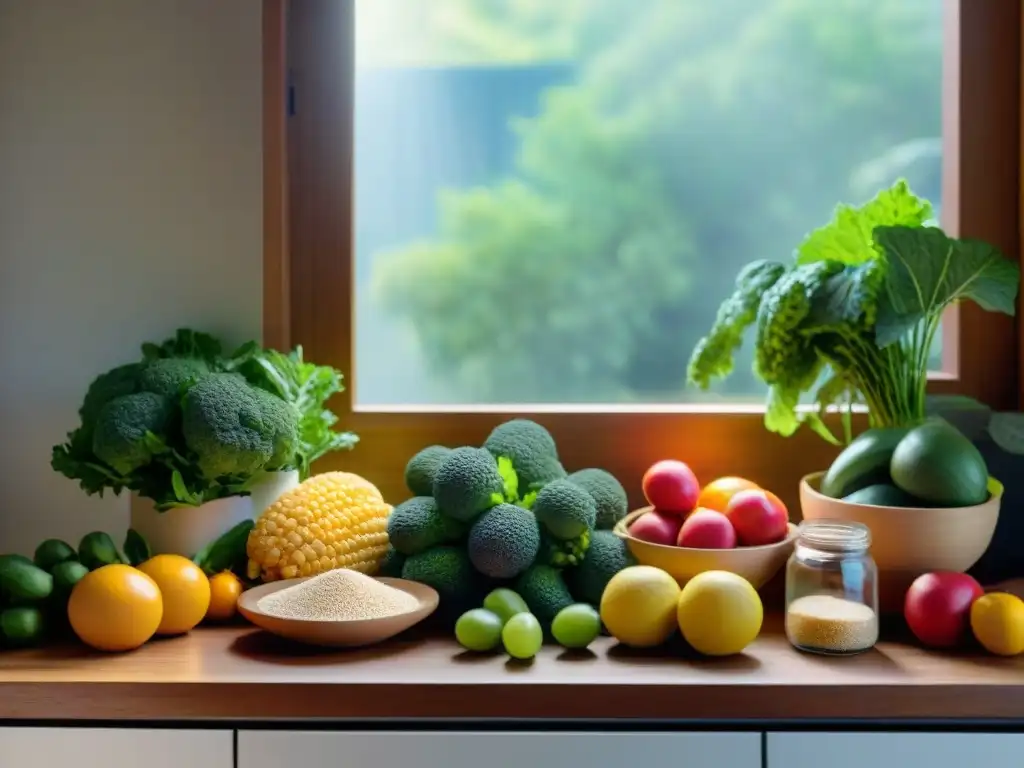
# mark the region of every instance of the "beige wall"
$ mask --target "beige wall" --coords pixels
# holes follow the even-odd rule
[[[89,499],[49,468],[50,449],[74,423],[80,398],[93,375],[133,356],[142,340],[160,338],[180,325],[208,328],[237,340],[259,334],[261,301],[261,184],[260,1],[249,0],[0,0],[0,551],[31,551],[40,539],[54,535],[74,542],[89,530],[103,529],[120,536],[127,525],[127,499]]]

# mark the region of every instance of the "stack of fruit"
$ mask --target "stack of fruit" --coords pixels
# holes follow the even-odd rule
[[[693,471],[683,461],[663,460],[650,467],[643,477],[643,492],[652,509],[634,520],[628,531],[632,537],[655,544],[700,549],[730,549],[740,546],[758,546],[776,543],[784,539],[788,532],[788,509],[778,497],[749,480],[737,477],[722,477],[701,488]]]
[[[120,651],[137,648],[154,636],[186,633],[203,620],[222,620],[232,617],[243,584],[231,571],[222,569],[238,556],[252,523],[247,521],[210,544],[192,561],[177,555],[151,555],[147,542],[133,530],[129,530],[121,553],[109,534],[95,531],[84,536],[77,549],[58,539],[47,539],[37,547],[33,559],[13,554],[0,556],[0,637],[6,647],[31,647],[71,631],[83,642],[99,650]]]

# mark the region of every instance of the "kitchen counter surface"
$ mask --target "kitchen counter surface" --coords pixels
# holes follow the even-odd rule
[[[774,617],[758,640],[741,656],[723,659],[696,658],[679,648],[650,653],[625,650],[606,637],[598,640],[589,652],[571,653],[549,646],[531,663],[512,662],[505,656],[462,653],[452,640],[438,637],[403,637],[372,648],[344,651],[313,650],[288,644],[251,627],[203,628],[183,637],[153,641],[134,653],[106,656],[75,645],[0,653],[0,720],[175,721],[222,719],[245,721],[339,719],[483,719],[506,720],[632,719],[647,721],[797,722],[840,719],[873,720],[1024,721],[1024,659],[1002,659],[971,652],[960,654],[929,652],[901,642],[882,642],[872,651],[849,659],[803,655],[790,647]]]

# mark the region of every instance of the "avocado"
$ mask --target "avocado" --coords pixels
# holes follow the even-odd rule
[[[921,499],[917,499],[894,485],[887,483],[881,483],[868,486],[852,493],[841,500],[849,503],[874,506],[899,507],[926,507],[931,505]]]
[[[966,507],[984,503],[988,498],[988,471],[985,461],[977,447],[951,425],[938,421],[928,421],[913,429],[900,441],[893,452],[889,468],[893,483],[900,489],[937,507]]]

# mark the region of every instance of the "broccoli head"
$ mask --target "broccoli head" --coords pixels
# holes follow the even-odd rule
[[[441,513],[435,500],[429,496],[421,496],[412,498],[396,506],[388,517],[388,534],[391,545],[400,553],[406,555],[415,555],[436,545],[460,539],[465,530],[464,524]]]
[[[443,513],[463,522],[469,522],[482,512],[505,500],[505,480],[499,471],[496,459],[487,450],[471,447],[460,447],[452,450],[440,464],[435,475],[432,494]]]
[[[532,564],[538,553],[541,538],[537,520],[531,512],[512,504],[502,503],[485,512],[476,520],[469,534],[467,550],[471,561],[476,570],[488,577],[499,579],[513,578],[523,572]]]
[[[295,415],[283,401],[251,386],[238,374],[216,373],[203,378],[188,390],[183,401],[182,428],[186,445],[196,456],[196,463],[204,477],[211,479],[241,475],[250,475],[269,465],[274,460],[283,459],[289,436],[295,442]]]
[[[264,423],[271,436],[272,453],[264,468],[270,470],[275,470],[287,466],[293,466],[296,462],[296,452],[298,448],[299,414],[295,406],[264,390],[254,387],[253,390],[256,401],[262,409]]]
[[[154,455],[163,450],[163,439],[173,414],[173,405],[168,399],[148,391],[113,398],[100,409],[94,424],[92,439],[92,450],[95,456],[122,475],[127,475],[151,462]]]
[[[577,471],[569,475],[567,479],[589,493],[594,499],[596,506],[596,519],[595,528],[600,529],[610,529],[625,516],[628,510],[628,500],[626,492],[620,482],[613,475],[602,469],[590,468]]]
[[[453,546],[438,546],[407,558],[402,569],[402,578],[426,584],[438,592],[442,607],[448,615],[454,615],[471,606],[481,598],[483,589],[480,580],[464,550]]]
[[[532,420],[524,419],[513,419],[497,426],[490,434],[483,445],[494,457],[506,457],[510,459],[519,480],[519,492],[524,495],[529,491],[538,489],[550,481],[566,477],[566,473],[559,460],[555,441],[547,429]]]
[[[174,400],[180,396],[187,385],[210,373],[210,367],[205,361],[195,358],[164,358],[155,361],[145,366],[139,375],[139,386],[142,391],[155,393]]]
[[[587,491],[567,480],[557,480],[550,483],[540,490],[533,505],[533,511],[537,518],[554,537],[564,540],[573,539],[594,528],[597,510],[595,500]]]
[[[636,560],[629,551],[625,541],[609,530],[596,530],[591,536],[590,544],[582,563],[566,572],[566,580],[572,594],[577,600],[599,606],[602,595],[607,584],[616,573],[629,566],[636,565]]]
[[[404,476],[406,484],[410,491],[417,496],[430,496],[433,492],[433,485],[437,470],[444,459],[451,453],[451,449],[440,445],[432,445],[421,450],[412,457],[406,466]]]
[[[547,632],[554,617],[564,608],[575,602],[565,582],[561,570],[548,565],[537,564],[526,570],[517,580],[515,589],[526,603],[530,610],[538,619]]]
[[[139,376],[143,366],[137,362],[116,367],[96,377],[89,386],[79,411],[83,426],[89,429],[104,405],[112,399],[139,391]]]

